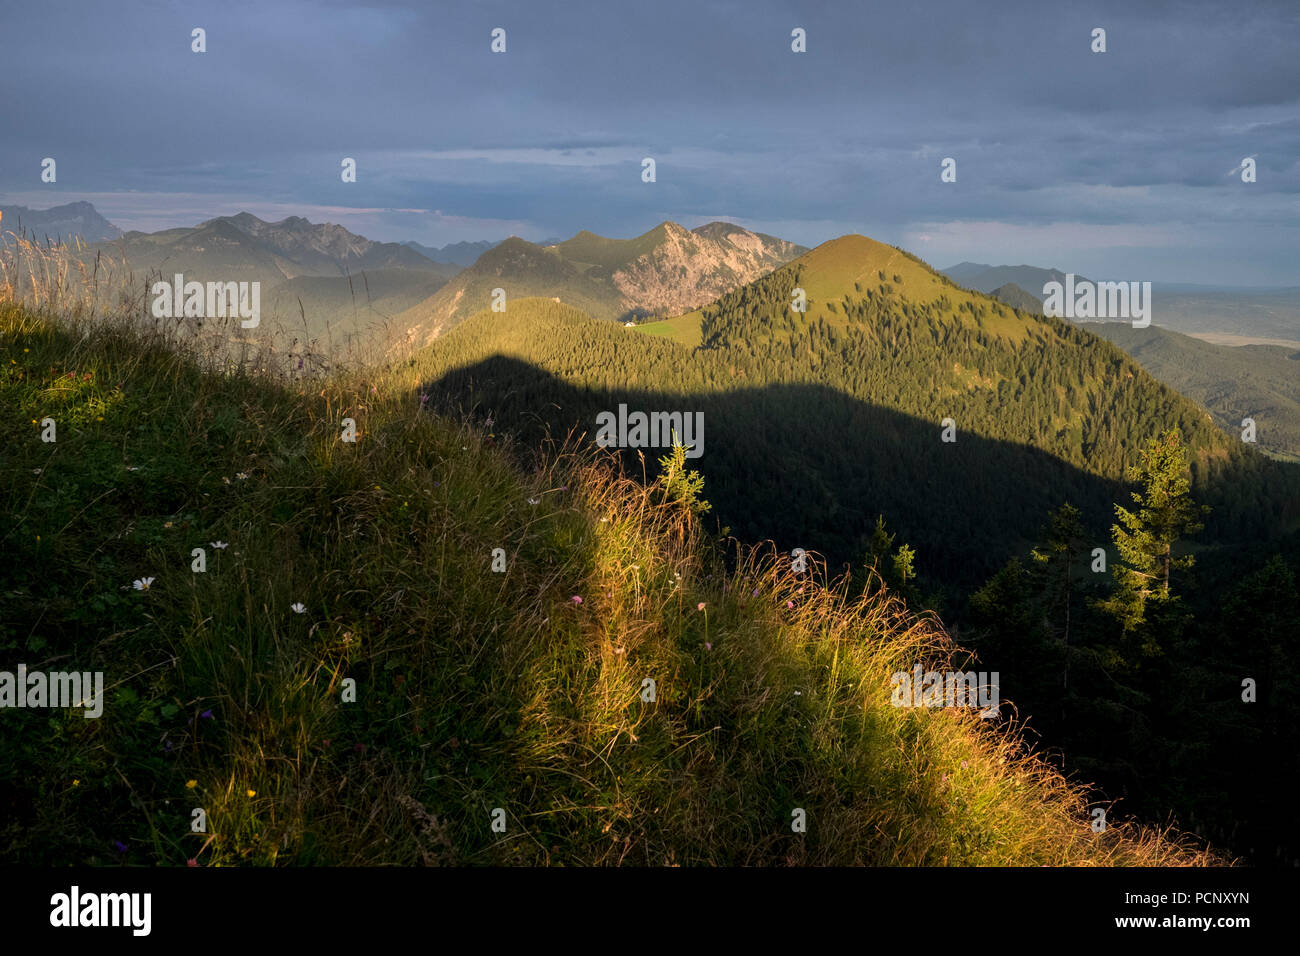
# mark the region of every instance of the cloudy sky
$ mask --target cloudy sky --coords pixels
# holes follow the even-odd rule
[[[5,81],[0,86],[0,202],[40,207],[87,199],[122,229],[155,230],[246,210],[271,220],[291,215],[336,222],[373,239],[425,242],[567,236],[581,229],[626,238],[669,218],[690,227],[721,218],[809,245],[852,231],[901,245],[940,268],[962,261],[1053,266],[1090,275],[1174,282],[1300,286],[1300,2],[1077,2],[665,0],[378,0],[371,2],[1,2]],[[57,159],[57,184],[40,182],[41,159]],[[357,159],[357,183],[341,182],[341,158]],[[957,182],[939,181],[944,157],[957,160]],[[193,28],[206,29],[207,53],[190,52]],[[791,52],[791,30],[806,29],[807,53]],[[1240,163],[1254,157],[1258,182],[1242,183]],[[642,158],[657,162],[657,182],[641,182]],[[506,30],[506,53],[491,53],[491,31]],[[1106,29],[1106,53],[1090,51],[1095,27]]]

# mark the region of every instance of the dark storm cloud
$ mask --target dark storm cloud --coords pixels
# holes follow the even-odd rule
[[[1300,6],[1293,3],[934,3],[614,2],[299,3],[5,4],[6,82],[0,92],[0,199],[39,207],[86,197],[123,226],[153,229],[239,210],[330,218],[375,238],[442,242],[519,233],[534,239],[586,229],[632,235],[670,217],[690,224],[721,215],[810,244],[853,230],[904,243],[940,266],[962,258],[1022,261],[1050,252],[1099,273],[1159,268],[1153,278],[1294,283],[1300,201],[1300,56]],[[1231,173],[1248,155],[1258,162],[1259,182],[1247,186]],[[39,162],[46,155],[59,160],[58,184],[39,183]],[[338,161],[346,155],[359,160],[358,183],[340,183]],[[949,155],[958,161],[958,183],[939,183],[939,162]],[[488,52],[491,29],[508,31],[506,55]],[[206,28],[208,53],[190,53],[190,29]],[[808,54],[790,53],[790,30],[808,31]],[[639,181],[643,155],[658,161],[657,183]],[[1092,28],[1107,29],[1107,53],[1089,52]],[[1115,266],[1096,268],[1108,248]]]

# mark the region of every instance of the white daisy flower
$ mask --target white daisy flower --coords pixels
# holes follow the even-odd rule
[[[221,550],[228,547],[228,543],[221,541],[210,541],[210,546],[215,549]]]
[[[135,580],[133,583],[133,589],[141,591],[147,591],[156,578],[154,577],[147,577]]]
[[[290,609],[296,613],[300,614],[304,613],[306,609],[305,605],[299,602],[292,604]]]

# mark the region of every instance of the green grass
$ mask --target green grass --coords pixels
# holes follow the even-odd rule
[[[8,863],[186,865],[427,864],[870,864],[1171,865],[1216,861],[1163,833],[1122,822],[1092,833],[1084,794],[1022,748],[1014,735],[966,712],[892,708],[890,673],[968,660],[937,627],[886,597],[856,603],[815,575],[799,579],[770,551],[737,549],[729,566],[685,509],[662,500],[660,489],[621,478],[593,453],[556,453],[536,472],[521,471],[503,438],[422,411],[417,393],[363,373],[308,383],[209,373],[161,341],[110,323],[74,323],[0,305],[0,501],[0,668],[104,670],[107,702],[98,721],[68,711],[9,710],[0,715],[0,859]],[[189,830],[194,807],[207,810],[207,834]],[[40,441],[43,418],[57,421],[57,443]],[[356,419],[357,443],[339,440],[345,417]],[[807,833],[791,832],[793,809],[807,810]],[[192,548],[206,548],[207,572],[192,571]],[[490,570],[496,547],[507,553],[506,573]],[[356,680],[357,702],[341,701],[344,680]],[[656,681],[657,700],[642,702],[643,679]],[[492,832],[492,810],[504,809],[506,832]]]
[[[644,334],[668,339],[693,348],[701,345],[701,324],[702,318],[700,310],[696,310],[679,317],[636,325],[636,330]]]

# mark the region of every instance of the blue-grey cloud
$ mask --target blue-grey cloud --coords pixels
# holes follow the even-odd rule
[[[516,233],[532,239],[590,229],[612,235],[634,235],[667,218],[693,224],[720,215],[809,245],[851,230],[906,244],[940,266],[957,259],[1033,261],[1049,248],[1057,266],[1170,281],[1300,283],[1294,264],[1300,247],[1300,7],[1292,2],[969,3],[964,0],[898,3],[663,0],[657,3],[515,0],[351,4],[294,0],[235,0],[217,3],[3,5],[7,77],[0,94],[0,199],[38,206],[88,198],[123,228],[163,228],[245,209],[332,219],[376,239],[415,239],[433,244]],[[1257,183],[1226,175],[1249,155],[1257,160]],[[338,164],[345,155],[359,160],[358,183],[341,183]],[[58,183],[40,183],[40,159],[58,159]],[[958,182],[940,183],[939,162],[956,158]],[[490,31],[507,29],[507,53],[490,53]],[[658,182],[640,182],[644,155],[658,161]],[[790,52],[792,28],[807,30],[808,53]],[[192,28],[206,29],[207,53],[190,52]],[[1090,52],[1093,28],[1106,29],[1107,53]]]

